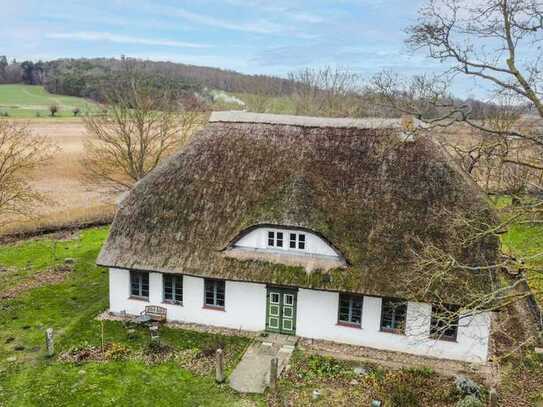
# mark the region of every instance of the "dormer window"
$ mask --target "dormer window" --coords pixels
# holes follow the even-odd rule
[[[283,240],[284,234],[283,232],[275,231],[269,231],[268,234],[268,246],[271,247],[276,247],[283,248]]]
[[[306,250],[306,233],[284,231],[274,230],[268,230],[267,235],[267,246],[270,248],[275,248],[301,250]]]
[[[341,253],[330,244],[324,237],[310,230],[299,227],[267,224],[263,225],[256,225],[241,233],[239,237],[234,239],[225,250],[225,255],[240,258],[262,259],[268,261],[275,261],[283,263],[296,264],[302,263],[310,269],[316,268],[325,269],[345,266],[346,262]]]
[[[305,250],[306,244],[306,237],[305,233],[289,233],[290,237],[290,242],[289,246],[292,250],[293,249]]]

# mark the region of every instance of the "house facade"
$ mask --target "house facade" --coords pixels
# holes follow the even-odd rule
[[[446,246],[451,227],[451,211],[480,215],[486,223],[492,218],[483,195],[430,139],[406,136],[400,122],[388,120],[325,119],[223,112],[213,114],[207,126],[186,149],[174,156],[139,183],[121,205],[98,263],[109,268],[110,312],[138,315],[148,304],[166,307],[168,320],[253,331],[265,331],[407,353],[478,363],[488,360],[492,318],[489,312],[465,312],[452,319],[446,318],[444,308],[461,309],[470,299],[467,287],[488,288],[487,275],[457,273],[435,288],[421,274],[408,254],[415,250],[410,240]],[[493,261],[498,245],[489,239],[461,253],[467,265],[482,264]],[[427,296],[420,296],[419,286],[431,288]]]

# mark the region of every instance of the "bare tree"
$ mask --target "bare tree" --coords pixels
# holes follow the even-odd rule
[[[481,312],[507,306],[530,293],[517,289],[525,279],[523,272],[529,267],[531,275],[541,275],[542,271],[531,260],[543,255],[543,251],[526,258],[504,256],[498,264],[489,264],[483,268],[460,263],[454,253],[466,245],[466,241],[482,240],[492,235],[498,237],[511,222],[532,220],[543,215],[543,202],[539,195],[532,196],[530,200],[520,203],[517,198],[528,190],[541,192],[543,173],[543,113],[541,63],[541,42],[543,38],[543,3],[536,0],[429,0],[420,11],[418,23],[406,29],[409,36],[407,43],[413,50],[426,50],[429,57],[443,63],[447,68],[443,74],[405,79],[387,72],[380,73],[373,81],[372,90],[380,102],[400,112],[415,115],[429,130],[438,128],[450,134],[458,133],[458,124],[467,127],[477,139],[470,145],[456,144],[453,149],[467,171],[476,178],[478,174],[486,173],[487,191],[491,180],[495,189],[512,195],[518,205],[500,225],[474,225],[472,234],[456,236],[448,252],[420,242],[414,246],[413,254],[421,272],[418,277],[430,277],[435,284],[446,284],[453,272],[468,270],[474,273],[498,273],[502,271],[515,276],[507,285],[496,284],[488,294],[474,292],[470,303],[459,309],[453,319],[472,309]],[[456,75],[471,77],[492,90],[492,97],[501,107],[488,114],[484,120],[475,120],[469,104],[457,102],[449,93],[449,82]],[[523,110],[526,105],[532,106],[538,118],[529,124],[523,123]],[[469,223],[468,219],[458,219],[458,223]],[[405,282],[407,290],[414,282]],[[416,298],[424,293],[412,292]],[[473,289],[467,286],[466,291]]]
[[[39,193],[32,189],[28,179],[28,174],[48,161],[54,149],[44,138],[34,136],[26,126],[3,120],[0,120],[0,227],[5,226],[14,216],[27,216],[31,215],[33,204],[43,198]]]
[[[300,71],[290,73],[288,77],[294,84],[294,90],[292,97],[296,114],[343,117],[358,117],[363,115],[361,98],[359,92],[361,88],[360,82],[361,78],[356,74],[347,69],[339,67],[334,68],[330,67],[326,67],[318,69],[307,68]]]
[[[83,161],[86,180],[117,191],[130,189],[136,182],[157,166],[161,159],[171,154],[189,140],[194,130],[203,123],[204,115],[194,103],[185,103],[187,110],[178,102],[172,101],[170,95],[163,93],[158,94],[156,89],[146,86],[146,82],[132,76],[129,80],[112,88],[108,96],[108,109],[104,115],[86,115],[85,122],[90,138],[85,145],[86,155]]]

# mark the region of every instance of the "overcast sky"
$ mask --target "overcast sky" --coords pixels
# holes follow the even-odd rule
[[[403,43],[405,36],[403,29],[416,21],[417,10],[422,0],[202,0],[185,1],[165,0],[0,0],[2,14],[0,54],[19,59],[46,60],[62,57],[117,57],[121,55],[156,60],[164,60],[232,69],[245,73],[263,73],[284,76],[287,72],[308,66],[339,65],[348,67],[368,77],[380,70],[387,69],[409,74],[425,72],[441,69],[436,63],[425,58],[424,53],[410,55]],[[475,95],[479,93],[469,81],[460,81],[454,89],[462,96]]]

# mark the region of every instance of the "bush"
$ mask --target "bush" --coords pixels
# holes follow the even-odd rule
[[[392,406],[397,407],[419,407],[419,402],[417,394],[413,391],[409,385],[404,384],[400,384],[392,389],[390,396]]]
[[[476,397],[474,398],[481,399],[481,389],[479,385],[472,380],[464,376],[457,376],[455,383],[456,387],[461,394],[466,396],[470,395]]]
[[[472,395],[468,395],[461,400],[457,402],[456,407],[484,407],[484,404],[476,397]]]
[[[104,355],[107,360],[113,360],[117,361],[126,359],[130,352],[128,348],[122,344],[114,342],[107,345],[105,350]]]
[[[56,113],[60,112],[59,111],[59,106],[55,104],[49,106],[49,111],[52,117],[54,117]]]

